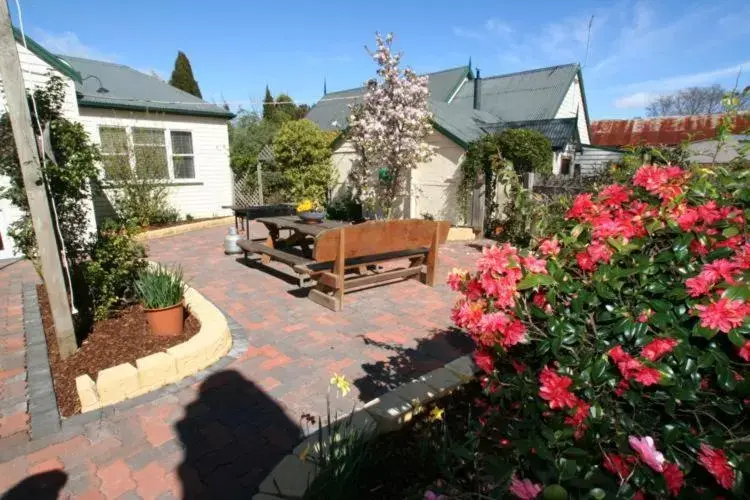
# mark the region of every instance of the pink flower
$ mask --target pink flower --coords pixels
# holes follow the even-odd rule
[[[726,298],[722,298],[717,301],[706,305],[699,304],[694,307],[699,311],[698,315],[701,320],[701,326],[726,333],[739,326],[743,323],[744,318],[748,311],[748,309],[742,301],[736,300],[731,300]]]
[[[483,316],[484,303],[480,302],[476,302],[464,301],[457,304],[452,311],[451,318],[458,327],[472,330],[477,327]]]
[[[507,348],[522,342],[526,341],[526,327],[520,320],[516,319],[510,323],[503,333],[503,337],[501,341],[501,345]]]
[[[663,467],[665,460],[663,454],[656,449],[653,438],[649,436],[643,437],[630,436],[629,439],[630,446],[638,453],[640,459],[654,470],[658,472],[663,472]]]
[[[684,484],[684,474],[676,464],[670,463],[665,463],[663,469],[663,476],[668,489],[672,496],[678,496],[680,491]]]
[[[482,287],[485,291],[487,295],[494,297],[496,305],[505,308],[513,307],[517,293],[516,282],[515,276],[505,275],[498,278],[491,273],[485,271],[480,278]]]
[[[558,241],[556,237],[550,239],[546,239],[540,244],[538,249],[541,254],[547,256],[557,256],[560,252],[560,246]]]
[[[539,393],[540,397],[549,402],[550,409],[562,408],[566,407],[573,408],[577,404],[578,399],[569,389],[573,382],[570,377],[559,375],[548,367],[544,367],[539,377],[541,385]]]
[[[738,351],[739,356],[743,359],[748,362],[750,362],[750,340],[746,340],[744,344]]]
[[[587,219],[596,213],[596,209],[592,199],[592,195],[589,193],[578,194],[574,201],[572,206],[566,214],[566,218],[581,219]]]
[[[518,374],[523,373],[526,369],[527,368],[525,364],[521,362],[519,362],[513,359],[511,359],[511,363],[514,369]]]
[[[601,242],[597,242],[589,245],[587,251],[592,260],[596,262],[603,261],[608,263],[613,253],[607,244]]]
[[[475,278],[469,280],[467,284],[465,294],[468,300],[473,301],[477,301],[483,296],[484,290],[478,280]]]
[[[542,492],[542,485],[534,483],[528,479],[521,480],[515,474],[512,478],[511,483],[509,487],[509,491],[518,498],[524,500],[533,500]]]
[[[586,251],[582,251],[575,256],[579,266],[583,271],[594,271],[597,267],[595,262]]]
[[[618,382],[618,383],[614,391],[616,395],[616,396],[621,397],[630,387],[629,383],[627,379],[623,379]]]
[[[478,269],[483,272],[492,272],[500,274],[506,270],[510,266],[516,265],[517,259],[517,250],[507,243],[502,246],[495,245],[490,247],[484,247],[482,251],[482,255],[477,262]]]
[[[717,275],[710,273],[702,272],[694,277],[689,279],[685,282],[688,292],[691,297],[699,297],[708,294],[713,286],[717,283]]]
[[[537,258],[531,255],[520,258],[522,264],[529,272],[534,273],[547,274],[546,264],[547,264],[546,260]]]
[[[634,375],[634,379],[643,385],[648,386],[656,384],[660,382],[661,378],[661,373],[657,369],[645,366],[641,366]]]
[[[731,284],[735,284],[734,275],[739,272],[739,268],[738,264],[727,259],[718,259],[705,265],[702,272],[707,274],[712,277],[715,277],[718,282],[720,278]]]
[[[615,184],[604,187],[600,192],[598,196],[601,203],[606,206],[615,207],[619,207],[624,203],[628,201],[631,193],[625,186],[618,184]]]
[[[482,370],[487,373],[491,373],[494,369],[494,358],[492,354],[489,350],[482,349],[478,349],[474,351],[474,360],[476,365]]]
[[[705,469],[714,476],[718,483],[727,490],[731,489],[734,483],[735,473],[729,463],[724,450],[718,450],[702,442],[698,456],[698,460]]]
[[[646,310],[641,311],[637,318],[637,322],[644,323],[648,322],[649,318],[654,314],[653,310],[649,309],[644,309]]]
[[[676,339],[666,337],[668,338],[656,338],[644,347],[641,352],[642,357],[650,361],[655,362],[663,356],[673,350],[679,343]]]

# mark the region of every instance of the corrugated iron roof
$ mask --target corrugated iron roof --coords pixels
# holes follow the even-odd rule
[[[686,140],[701,140],[715,137],[717,128],[723,115],[712,115],[675,116],[644,119],[618,120],[602,120],[591,122],[591,143],[600,146],[666,145],[676,145]],[[750,114],[742,114],[736,118],[732,132],[737,133],[744,133],[750,129]]]
[[[495,133],[507,129],[529,129],[538,131],[549,139],[553,149],[559,149],[570,143],[579,142],[577,123],[577,118],[564,118],[562,119],[534,120],[508,122],[504,122],[483,127],[485,131]]]

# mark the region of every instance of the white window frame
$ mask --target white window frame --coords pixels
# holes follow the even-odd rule
[[[193,139],[193,131],[188,129],[169,129],[167,132],[167,136],[169,144],[168,146],[170,169],[170,176],[176,182],[195,182],[198,177],[198,169],[196,160],[195,145]],[[174,156],[183,157],[192,157],[193,161],[193,178],[176,178],[174,175]],[[190,154],[174,153],[173,151],[171,133],[174,132],[185,133],[190,134],[190,138],[192,153]]]
[[[99,145],[101,146],[101,128],[124,129],[126,133],[128,150],[127,153],[131,169],[136,169],[135,147],[133,134],[134,130],[139,128],[143,129],[162,130],[164,135],[164,144],[167,157],[167,171],[168,177],[159,180],[176,185],[185,184],[189,185],[203,183],[199,176],[199,168],[196,151],[195,144],[193,140],[193,130],[180,128],[168,128],[156,125],[152,126],[142,125],[125,125],[101,123],[97,125],[97,132],[99,135]],[[172,148],[171,135],[171,131],[190,133],[193,150],[192,155],[180,154],[175,155]],[[191,178],[175,178],[174,173],[174,156],[193,156],[193,173],[195,175]],[[103,182],[107,183],[106,173],[102,162],[101,168]],[[112,153],[101,153],[106,156],[113,156],[118,154]]]

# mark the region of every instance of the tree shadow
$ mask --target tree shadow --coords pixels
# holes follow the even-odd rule
[[[362,401],[368,401],[433,370],[465,354],[472,352],[474,345],[470,337],[459,329],[451,327],[444,329],[432,329],[429,337],[416,340],[419,344],[414,348],[392,343],[379,341],[363,335],[359,336],[366,345],[380,348],[392,352],[386,361],[379,361],[361,365],[367,375],[353,381],[359,392],[359,396]]]
[[[9,489],[1,498],[3,500],[54,500],[58,498],[60,492],[67,482],[68,475],[60,469],[32,475],[26,478]]]
[[[184,459],[177,469],[186,499],[203,498],[250,498],[271,469],[298,443],[302,435],[300,427],[293,422],[276,402],[260,388],[234,370],[225,370],[212,375],[201,384],[198,399],[190,403],[185,409],[185,416],[176,423],[175,427],[184,449]]]

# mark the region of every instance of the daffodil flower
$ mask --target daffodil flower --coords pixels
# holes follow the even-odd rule
[[[442,421],[444,416],[444,409],[443,409],[436,406],[434,407],[433,407],[429,414],[429,421],[433,422],[438,421]]]
[[[346,396],[346,395],[351,389],[350,381],[346,380],[345,376],[334,373],[330,381],[331,385],[333,385],[340,391],[342,396]]]

